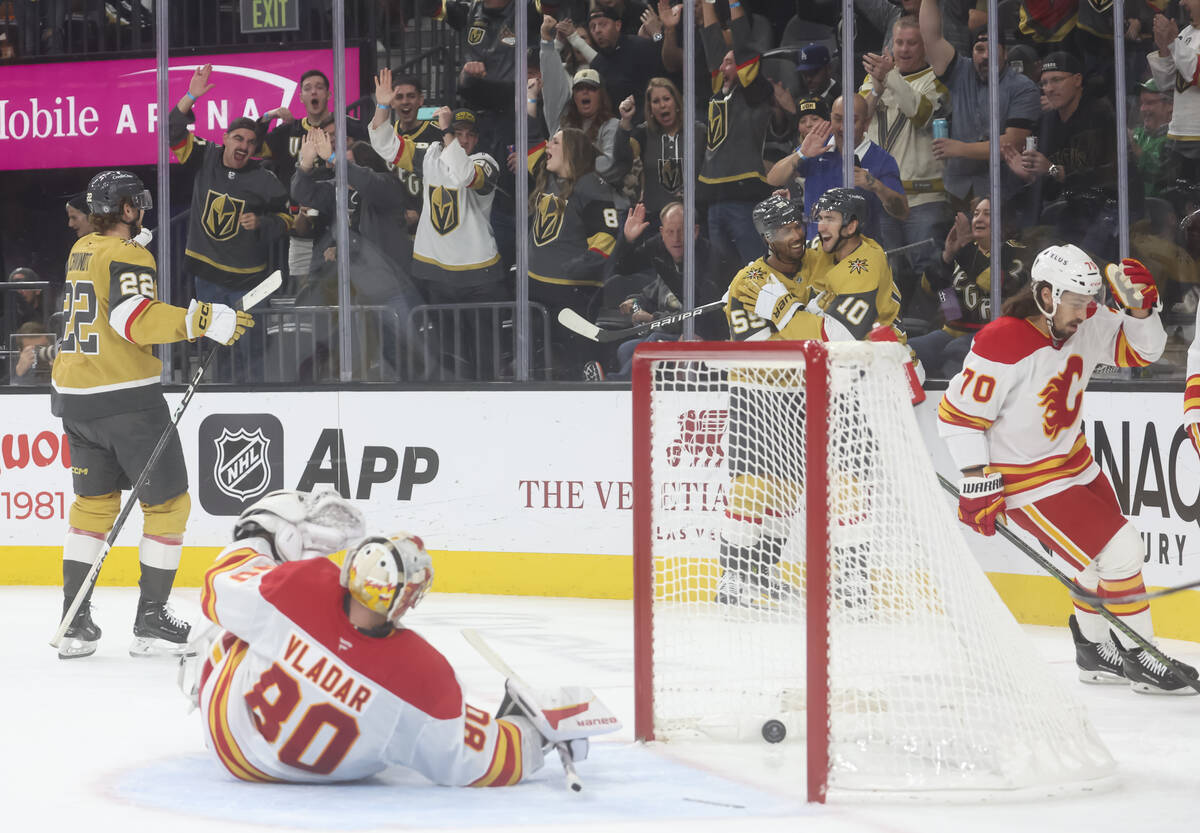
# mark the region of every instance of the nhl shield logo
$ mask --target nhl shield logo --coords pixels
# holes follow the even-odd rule
[[[213,473],[215,483],[220,491],[229,497],[243,501],[266,493],[271,481],[271,468],[268,456],[270,441],[260,428],[252,432],[241,429],[234,431],[224,428],[215,441],[217,457]]]

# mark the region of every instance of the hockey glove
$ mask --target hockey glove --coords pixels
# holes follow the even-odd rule
[[[799,300],[780,282],[773,277],[762,286],[754,305],[755,315],[762,319],[772,321],[777,331],[782,330],[801,307]]]
[[[773,277],[762,270],[752,270],[747,276],[735,281],[726,294],[739,302],[748,309],[753,309],[757,301],[761,288]]]
[[[1105,277],[1115,299],[1124,307],[1131,310],[1146,310],[1159,308],[1159,296],[1154,278],[1148,269],[1138,260],[1131,258],[1124,258],[1120,265],[1110,264],[1105,267]]]
[[[1005,504],[1002,477],[999,473],[985,473],[983,477],[965,476],[960,480],[958,516],[959,520],[982,535],[991,536],[995,534],[996,520],[1005,517]]]
[[[190,303],[186,315],[187,339],[193,342],[201,336],[205,336],[222,344],[230,345],[237,341],[247,329],[254,326],[253,317],[248,313],[219,303],[200,302],[194,299]]]
[[[279,490],[268,494],[242,512],[234,526],[234,538],[239,540],[254,537],[263,538],[272,544],[274,558],[277,562],[294,561],[327,556],[342,549],[365,535],[365,523],[361,512],[334,491],[311,493],[288,490]]]

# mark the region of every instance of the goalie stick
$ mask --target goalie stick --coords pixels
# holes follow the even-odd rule
[[[468,628],[461,631],[467,642],[501,675],[512,680],[527,689],[527,685],[487,643],[477,630]],[[571,751],[567,743],[559,742],[554,745],[562,763],[567,783],[572,791],[579,793],[582,789],[582,784],[576,772]],[[534,715],[528,714],[525,704],[514,696],[513,701],[522,712],[532,719]]]
[[[1081,591],[1076,597],[1095,608],[1097,613],[1119,632],[1176,675],[1195,691],[1200,692],[1200,682],[1186,674],[1177,663],[1122,621],[1106,607],[1107,603],[1120,602],[1116,599],[1105,599],[1093,594],[1085,595]],[[1062,584],[1074,595],[1081,590],[1072,580],[1045,556],[1019,537],[1003,523],[997,522],[995,526],[998,533]],[[945,477],[938,473],[938,480],[945,490],[957,499],[959,495],[957,488]]]
[[[631,327],[618,330],[604,330],[569,308],[560,309],[558,320],[564,327],[592,341],[604,343],[640,337],[661,329],[724,307],[726,303],[722,300],[702,305],[693,309],[670,314]]]
[[[51,647],[58,648],[65,634],[83,602],[97,580],[99,572],[149,476],[154,465],[163,452],[196,390],[201,379],[222,344],[217,344],[212,347],[195,372],[174,413],[170,424],[164,429],[138,478],[130,490],[129,494],[104,542],[50,642]],[[281,272],[277,269],[242,297],[240,306],[243,311],[248,311],[278,290],[282,282]]]

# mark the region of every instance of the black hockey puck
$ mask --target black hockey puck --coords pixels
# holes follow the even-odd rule
[[[774,719],[770,719],[762,725],[761,733],[763,738],[769,743],[779,743],[785,739],[787,732],[786,726],[780,720]]]

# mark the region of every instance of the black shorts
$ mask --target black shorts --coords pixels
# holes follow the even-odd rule
[[[91,497],[129,489],[143,471],[154,447],[171,420],[166,401],[148,409],[87,420],[62,419],[69,443],[74,494]],[[138,496],[140,501],[150,505],[159,505],[186,492],[188,487],[186,467],[178,432],[172,431],[171,436]]]
[[[774,476],[801,484],[804,480],[804,392],[745,387],[738,384],[730,384],[727,468],[729,475]]]

